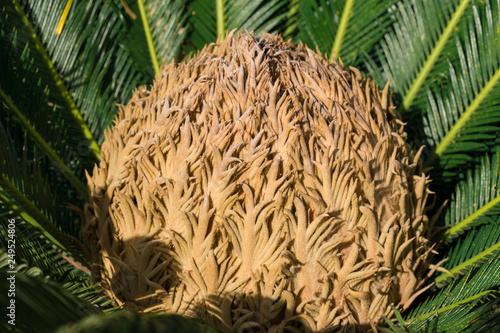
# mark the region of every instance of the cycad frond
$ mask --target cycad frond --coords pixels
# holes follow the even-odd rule
[[[464,273],[473,266],[477,266],[495,254],[500,248],[500,227],[499,223],[500,205],[500,179],[499,175],[500,165],[500,150],[497,150],[491,159],[487,156],[482,159],[481,164],[474,174],[469,172],[467,179],[458,185],[449,205],[445,209],[440,222],[448,228],[443,235],[443,239],[448,242],[455,241],[444,257],[450,259],[442,266],[450,272],[443,273],[434,280],[439,286],[457,274]],[[466,232],[463,238],[455,239]],[[474,226],[478,227],[471,230]]]
[[[490,158],[487,156],[482,159],[480,167],[473,175],[470,171],[466,180],[458,185],[450,203],[443,214],[444,225],[450,228],[444,234],[444,239],[450,239],[458,236],[467,230],[476,225],[496,222],[500,213],[500,149],[497,149],[495,154]]]
[[[356,65],[360,63],[364,57],[366,52],[369,52],[374,44],[379,41],[382,36],[389,31],[390,26],[393,21],[389,9],[396,1],[371,0],[367,1],[326,1],[309,0],[299,2],[298,23],[299,32],[297,39],[307,44],[311,48],[318,46],[322,53],[326,53],[331,57],[341,58],[345,64]]]
[[[160,64],[165,64],[173,60],[177,59],[178,55],[187,35],[187,22],[188,12],[183,2],[172,0],[169,1],[159,0],[149,1],[146,7],[151,22],[153,39],[156,47]]]
[[[0,248],[0,270],[14,271],[20,273],[22,273],[28,276],[35,276],[44,277],[43,272],[40,268],[36,267],[31,267],[24,262],[20,264],[16,263],[16,264],[12,266],[12,258],[4,248]]]
[[[190,41],[196,49],[201,50],[205,45],[216,41],[217,37],[224,34],[229,30],[245,28],[249,31],[254,30],[256,35],[263,31],[272,32],[277,25],[286,18],[284,14],[276,15],[287,3],[282,0],[273,0],[269,1],[257,0],[253,1],[241,0],[216,0],[212,1],[200,0],[188,1],[188,3],[192,14],[189,19],[193,29],[190,35]]]
[[[408,110],[419,93],[421,93],[423,84],[442,72],[443,68],[439,61],[443,54],[447,54],[450,46],[449,40],[465,12],[470,9],[469,0],[442,1],[438,0],[426,1],[416,1],[404,0],[397,3],[397,9],[394,14],[396,21],[392,26],[393,31],[385,36],[376,50],[377,58],[376,62],[381,64],[382,71],[379,70],[377,65],[368,65],[371,70],[371,74],[377,78],[380,85],[391,78],[391,87],[402,97],[402,110]]]
[[[473,17],[467,22],[466,29],[463,34],[456,38],[456,50],[460,62],[460,66],[449,63],[450,87],[443,93],[428,91],[428,114],[424,121],[424,129],[427,139],[424,143],[434,152],[433,156],[427,161],[427,165],[432,165],[439,157],[439,166],[448,169],[456,167],[471,159],[470,155],[487,148],[485,142],[493,140],[500,129],[500,110],[499,106],[500,84],[500,43],[498,37],[500,26],[500,18],[498,14],[500,6],[499,1],[485,1],[484,10],[473,7]]]
[[[15,276],[16,293],[15,298],[15,307],[20,310],[16,312],[15,319],[15,328],[25,332],[52,332],[60,326],[66,323],[74,322],[87,315],[101,312],[100,308],[76,297],[68,291],[52,281],[47,281],[38,277],[29,276],[18,272]],[[9,291],[10,282],[7,278],[14,275],[10,274],[5,270],[0,270],[0,276],[1,280],[0,285],[1,292],[0,299],[3,304],[10,304]],[[12,326],[3,321],[2,322],[3,329],[8,329]]]
[[[116,110],[115,105],[116,101],[123,101],[128,98],[133,88],[139,84],[141,77],[134,66],[131,56],[120,45],[118,38],[127,28],[107,1],[102,0],[91,2],[75,1],[61,34],[55,34],[59,19],[66,5],[66,0],[45,1],[29,0],[13,0],[13,4],[1,3],[5,14],[4,18],[10,27],[17,30],[20,46],[29,41],[32,50],[31,55],[34,59],[35,67],[39,68],[42,80],[41,85],[50,89],[50,102],[61,109],[57,110],[66,118],[76,122],[87,143],[95,154],[99,155],[99,147],[97,143],[102,141],[105,128],[109,125]],[[34,110],[22,108],[22,112],[26,114],[34,112]]]
[[[13,271],[29,276],[36,276],[46,281],[50,280],[56,283],[75,296],[90,303],[94,304],[106,311],[111,311],[115,309],[111,306],[112,300],[104,292],[99,285],[90,283],[90,275],[82,273],[62,257],[61,250],[55,247],[51,242],[41,235],[31,226],[18,220],[16,221],[15,236],[11,238],[7,235],[3,233],[8,229],[4,219],[0,219],[3,228],[0,228],[1,241],[0,254],[0,270]],[[11,257],[2,249],[7,249],[8,239],[16,239],[15,255]],[[17,262],[14,268],[8,266],[13,261]]]
[[[439,286],[456,275],[466,273],[471,267],[479,265],[491,257],[499,253],[500,247],[500,224],[493,224],[476,228],[470,231],[465,238],[460,239],[448,252],[446,256],[451,259],[443,264],[443,267],[450,271],[448,273],[443,273],[435,279],[436,284]]]
[[[426,159],[425,166],[439,166],[441,174],[434,172],[433,178],[437,183],[452,181],[456,178],[458,169],[480,152],[488,151],[494,145],[493,141],[499,128],[500,115],[498,111],[498,102],[500,71],[500,44],[498,40],[500,21],[498,14],[500,4],[498,0],[474,1],[403,1],[399,2],[395,13],[396,21],[393,27],[394,31],[386,35],[379,45],[375,47],[376,58],[367,58],[366,65],[375,79],[382,83],[391,78],[391,85],[397,94],[395,99],[400,99],[400,109],[409,125],[408,129],[410,136],[417,146],[426,145],[423,155]]]
[[[0,125],[0,190],[0,206],[17,214],[25,221],[29,223],[38,230],[46,237],[60,247],[72,254],[75,259],[85,262],[81,254],[58,227],[63,228],[72,228],[65,220],[59,220],[63,217],[60,213],[60,203],[58,197],[52,192],[48,183],[41,171],[39,165],[30,163],[26,158],[26,153],[23,157],[18,156],[13,143],[5,131],[2,125]]]
[[[7,219],[0,219],[0,234],[2,238],[0,242],[2,248],[8,249],[8,239],[14,239],[16,243],[15,257],[17,262],[24,262],[30,267],[36,267],[40,272],[42,276],[49,276],[54,280],[63,283],[71,281],[75,276],[74,271],[75,267],[61,257],[62,250],[58,248],[49,240],[36,230],[34,227],[20,219],[15,219],[15,237],[9,238]],[[4,266],[0,265],[0,268]]]
[[[469,270],[467,274],[454,282],[434,296],[429,298],[423,302],[405,318],[409,328],[419,332],[463,332],[470,328],[476,321],[480,321],[483,316],[489,316],[488,311],[492,310],[499,300],[498,296],[500,280],[500,258],[495,258],[488,261],[478,269]]]
[[[96,156],[100,154],[99,147],[92,133],[84,119],[81,111],[70,91],[69,84],[63,80],[61,76],[65,76],[71,72],[64,73],[65,67],[73,67],[70,61],[74,61],[75,50],[69,50],[65,47],[64,38],[55,39],[50,37],[55,33],[55,19],[44,20],[39,15],[47,16],[48,11],[58,12],[60,7],[64,5],[61,0],[60,6],[51,2],[38,2],[32,3],[15,0],[8,6],[4,5],[2,21],[6,22],[4,29],[16,30],[21,47],[27,42],[31,43],[31,48],[37,51],[31,53],[35,65],[41,72],[44,81],[42,85],[47,86],[50,91],[53,104],[57,104],[61,109],[60,114],[66,118],[69,123],[73,122],[78,131],[85,139]],[[5,56],[15,59],[19,57],[19,52],[4,49],[3,52],[8,52]],[[32,110],[20,108],[29,120]],[[7,75],[3,78],[2,89],[8,87]],[[77,68],[67,68],[75,72]],[[40,22],[39,28],[33,25]],[[52,43],[46,45],[47,39]]]
[[[185,4],[181,1],[167,0],[169,1],[157,0],[140,0],[130,4],[129,15],[125,14],[126,10],[123,6],[123,2],[114,1],[114,7],[115,13],[126,28],[120,31],[119,40],[133,59],[132,65],[137,70],[145,75],[143,80],[151,82],[154,76],[159,74],[161,65],[177,59],[180,51],[180,48],[186,37],[187,31],[187,22],[188,12]]]
[[[90,167],[95,160],[91,158],[82,158],[81,154],[77,153],[78,147],[85,139],[83,135],[79,135],[80,131],[76,123],[49,99],[49,88],[43,85],[41,77],[44,73],[37,67],[28,43],[22,44],[17,29],[8,26],[9,15],[5,6],[0,17],[0,30],[5,36],[0,42],[0,101],[1,118],[3,122],[8,122],[9,117],[13,122],[9,132],[13,133],[13,128],[19,126],[34,142],[37,148],[45,155],[55,168],[55,170],[66,178],[81,197],[86,198],[87,188],[78,177],[83,175],[83,170]],[[21,136],[14,138],[19,140]]]

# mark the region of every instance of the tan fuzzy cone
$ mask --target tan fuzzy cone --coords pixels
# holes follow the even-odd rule
[[[299,332],[373,330],[383,316],[392,316],[391,303],[399,309],[405,309],[421,287],[431,249],[428,220],[425,214],[429,179],[423,174],[419,155],[407,145],[402,123],[392,104],[387,86],[382,91],[353,68],[349,70],[302,46],[295,47],[278,36],[267,35],[258,38],[251,35],[230,33],[223,42],[209,45],[187,63],[167,65],[149,90],[140,87],[126,106],[121,106],[115,125],[106,133],[100,165],[88,179],[91,201],[85,208],[84,240],[91,253],[92,275],[121,306],[144,312],[170,312],[198,318],[225,331],[254,332]]]

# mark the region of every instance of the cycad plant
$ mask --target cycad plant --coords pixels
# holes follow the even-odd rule
[[[8,272],[16,271],[16,326],[11,326],[8,308],[2,309],[2,328],[22,331],[131,330],[211,331],[193,320],[171,315],[138,314],[121,310],[102,290],[100,285],[91,283],[87,249],[81,242],[82,207],[89,200],[85,174],[100,160],[100,145],[118,110],[116,104],[126,104],[136,86],[150,85],[165,63],[186,61],[206,45],[224,37],[231,29],[277,33],[297,44],[301,42],[334,60],[339,59],[347,66],[355,67],[382,87],[389,81],[394,103],[406,124],[409,140],[416,149],[423,145],[424,167],[432,180],[429,188],[435,192],[432,210],[428,214],[435,226],[433,237],[436,252],[427,281],[430,286],[418,296],[410,309],[397,314],[378,329],[387,332],[491,332],[500,329],[498,301],[500,297],[500,136],[500,0],[385,0],[273,0],[269,1],[225,0],[87,0],[0,0],[0,201],[2,252],[0,263],[2,304],[10,304]]]

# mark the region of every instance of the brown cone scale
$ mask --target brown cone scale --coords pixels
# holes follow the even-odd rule
[[[126,106],[121,106],[114,126],[105,134],[100,165],[88,179],[91,201],[86,207],[82,234],[91,254],[93,277],[119,305],[143,312],[169,312],[197,318],[224,331],[259,332],[335,332],[375,328],[383,316],[392,316],[391,304],[400,309],[406,308],[422,285],[431,246],[426,208],[429,179],[423,174],[419,155],[407,144],[402,122],[393,108],[387,85],[382,91],[353,68],[349,70],[300,45],[296,47],[277,36],[265,35],[259,38],[246,34],[230,33],[223,42],[209,45],[186,63],[167,65],[150,89],[140,87]]]

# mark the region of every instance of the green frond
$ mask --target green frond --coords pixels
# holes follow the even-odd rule
[[[451,169],[472,159],[471,155],[487,148],[486,142],[494,140],[500,128],[500,111],[498,99],[500,92],[500,44],[499,39],[500,19],[497,14],[500,7],[499,1],[485,1],[484,10],[480,12],[475,6],[473,18],[468,22],[467,29],[456,41],[456,48],[460,61],[460,66],[449,63],[450,87],[444,93],[428,91],[428,114],[424,121],[424,129],[427,139],[424,143],[435,153],[425,162],[428,166],[433,165],[438,161],[441,168]]]
[[[472,269],[464,276],[454,282],[434,296],[419,304],[416,309],[410,312],[405,319],[409,328],[418,332],[465,332],[476,322],[481,320],[485,316],[489,316],[489,312],[493,310],[499,299],[498,296],[500,280],[500,259],[497,257],[489,260],[479,268]]]
[[[5,248],[0,248],[0,270],[7,271],[11,271],[25,274],[27,276],[36,276],[43,277],[43,273],[41,269],[37,267],[29,267],[29,265],[24,262],[20,264],[16,263],[12,264],[14,256],[9,254]]]
[[[205,45],[216,41],[219,34],[219,30],[224,26],[225,31],[244,28],[250,31],[254,30],[256,35],[264,31],[272,33],[277,26],[286,18],[286,14],[275,15],[286,5],[286,1],[282,0],[273,0],[269,1],[259,0],[252,1],[242,0],[227,0],[223,1],[217,0],[208,1],[204,0],[187,1],[191,14],[189,19],[192,29],[189,35],[189,41],[196,49],[201,50]]]
[[[186,38],[188,30],[187,24],[188,12],[185,4],[181,1],[170,0],[170,1],[161,0],[147,1],[147,12],[152,23],[152,33],[154,44],[155,44],[160,64],[165,64],[177,59],[182,45]]]
[[[463,274],[473,266],[477,266],[498,253],[500,245],[500,148],[497,148],[496,152],[490,159],[487,155],[482,159],[479,168],[473,173],[469,172],[466,180],[458,184],[449,204],[442,213],[441,224],[448,228],[441,237],[448,243],[455,241],[444,256],[449,259],[442,266],[450,272],[443,273],[434,279],[438,286],[442,285],[458,274]]]
[[[486,316],[477,321],[471,328],[470,332],[479,333],[485,333],[496,332],[500,331],[500,307],[498,307],[492,311]]]
[[[159,74],[161,65],[177,59],[181,46],[185,40],[187,33],[187,22],[188,12],[185,4],[181,1],[170,0],[166,1],[160,0],[142,0],[133,2],[130,5],[131,14],[135,15],[135,18],[126,13],[122,3],[119,1],[114,1],[112,8],[126,29],[120,31],[119,40],[132,58],[131,63],[136,69],[144,74],[143,83],[151,82],[155,75]]]
[[[0,246],[7,250],[10,238],[16,243],[15,254],[16,262],[23,262],[30,267],[40,270],[42,276],[49,276],[54,280],[60,282],[68,282],[75,277],[75,267],[62,258],[61,254],[63,251],[57,247],[49,240],[45,237],[32,226],[20,219],[16,218],[15,227],[15,232],[13,236],[9,237],[7,223],[7,219],[2,218],[0,221],[0,234],[2,238],[0,241]]]
[[[9,115],[17,122],[14,126],[20,126],[32,139],[38,148],[45,154],[52,164],[72,185],[78,192],[81,197],[86,198],[87,194],[87,188],[79,178],[83,173],[83,168],[92,166],[92,159],[85,160],[74,153],[82,137],[77,135],[78,127],[59,112],[49,100],[49,92],[47,88],[42,86],[39,68],[35,66],[33,57],[31,55],[29,44],[19,45],[18,34],[17,30],[9,30],[7,26],[5,7],[1,17],[0,30],[6,34],[0,43],[0,102],[1,118],[5,122]],[[26,110],[36,110],[36,112],[23,112]]]
[[[125,34],[128,28],[116,13],[110,1],[100,0],[91,2],[75,1],[70,11],[61,34],[55,33],[62,13],[66,5],[66,0],[43,1],[31,0],[13,0],[8,2],[4,0],[1,7],[7,11],[6,19],[9,26],[17,31],[20,45],[30,44],[35,67],[39,69],[42,87],[46,87],[50,92],[49,101],[64,118],[66,127],[71,122],[76,122],[79,130],[72,135],[82,134],[84,141],[80,140],[80,146],[86,145],[95,155],[99,155],[98,143],[102,141],[105,128],[110,124],[117,109],[115,104],[127,100],[134,88],[143,82],[143,73],[146,69],[135,65],[132,56],[122,46],[118,37]],[[19,108],[27,118],[36,111],[28,108]],[[76,152],[78,147],[73,147]]]
[[[480,167],[473,175],[469,172],[466,181],[461,182],[457,187],[455,192],[452,197],[450,203],[443,213],[443,224],[450,228],[444,233],[443,238],[447,240],[458,236],[472,227],[481,224],[486,224],[497,223],[500,210],[500,147],[491,158],[487,156],[482,159]]]
[[[445,257],[450,258],[443,265],[450,273],[443,273],[435,278],[435,282],[439,286],[443,285],[445,282],[458,274],[464,274],[472,267],[479,265],[493,256],[498,255],[500,248],[500,224],[497,223],[476,228],[470,231],[466,237],[459,239],[455,245],[450,249]],[[500,220],[497,214],[496,219]]]
[[[89,316],[76,323],[64,326],[57,330],[57,333],[82,332],[80,333],[111,332],[109,331],[128,333],[142,332],[149,333],[175,333],[179,332],[202,333],[216,333],[220,331],[205,326],[192,319],[172,314],[163,314],[159,315],[145,314],[139,314],[131,312],[118,312],[102,316],[102,314]]]
[[[105,313],[109,313],[120,310],[120,308],[114,305],[114,300],[109,297],[101,287],[100,284],[92,284],[76,279],[72,281],[63,284],[63,288],[65,289],[78,298],[94,305],[101,309]]]
[[[23,332],[52,332],[62,325],[69,323],[75,322],[88,315],[101,312],[100,308],[78,298],[62,287],[54,282],[21,273],[11,274],[4,270],[0,270],[0,299],[2,304],[10,304],[11,299],[15,299],[15,306],[17,310],[15,314],[15,328]],[[7,278],[15,276],[15,298],[9,297],[8,294],[10,282]],[[1,324],[5,330],[11,327],[4,319]]]
[[[90,303],[97,305],[106,312],[117,309],[111,305],[113,300],[109,298],[98,284],[91,284],[89,275],[81,271],[63,258],[60,254],[61,250],[56,248],[53,244],[35,230],[28,224],[17,219],[16,223],[15,236],[9,237],[7,231],[6,219],[0,219],[1,226],[0,229],[1,240],[0,238],[0,270],[13,271],[30,276],[35,276],[55,282],[77,297]],[[10,257],[7,252],[9,238],[16,241],[15,255]],[[9,266],[12,262],[11,257],[16,262],[15,266],[12,270]]]
[[[398,309],[391,305],[392,308],[396,317],[396,322],[393,322],[386,317],[384,317],[385,322],[386,322],[389,327],[378,327],[379,330],[384,333],[413,333],[414,331],[409,329],[406,325],[404,319]]]
[[[2,8],[4,17],[1,21],[8,21],[9,25],[14,29],[21,32],[18,36],[23,43],[29,40],[33,49],[37,51],[31,54],[36,57],[35,63],[37,67],[43,69],[45,73],[44,78],[48,79],[47,85],[51,91],[53,96],[57,95],[58,102],[65,108],[66,118],[71,118],[76,124],[80,131],[79,131],[88,142],[90,148],[98,158],[101,150],[83,117],[80,109],[76,104],[74,98],[70,93],[68,86],[61,77],[61,72],[56,68],[57,55],[51,55],[49,51],[44,44],[43,35],[36,31],[27,11],[19,0],[13,0],[11,4]],[[48,3],[49,8],[45,8],[44,12],[58,9],[52,7],[52,5],[45,1],[46,7]],[[8,81],[2,81],[2,87],[8,86]],[[11,53],[9,57],[16,56]],[[35,8],[38,10],[44,8]]]
[[[85,262],[80,254],[71,243],[68,238],[52,221],[61,216],[57,212],[60,204],[57,197],[52,192],[40,169],[36,164],[31,167],[31,163],[26,159],[26,155],[19,157],[11,140],[7,135],[2,125],[0,123],[0,205],[7,209],[16,213],[25,221],[29,223],[38,230],[46,237],[61,248],[69,252],[78,260]],[[58,221],[61,228],[66,225],[65,221]]]
[[[423,96],[424,88],[431,82],[438,80],[440,76],[446,69],[443,65],[443,59],[450,58],[455,61],[456,57],[451,50],[453,45],[450,41],[457,31],[462,32],[463,28],[461,23],[470,16],[471,6],[469,0],[461,0],[443,1],[439,0],[417,1],[403,0],[396,4],[397,9],[394,14],[395,20],[390,33],[385,35],[381,42],[376,48],[376,60],[372,62],[368,61],[366,66],[371,70],[371,75],[378,78],[379,84],[384,84],[387,80],[391,79],[391,86],[401,99],[402,106],[401,111],[408,110],[414,104],[415,98]]]
[[[283,39],[287,40],[291,39],[296,35],[298,18],[299,8],[301,1],[299,0],[288,0],[288,4],[286,10],[286,14],[282,30]]]
[[[299,32],[296,39],[303,42],[313,49],[317,46],[322,53],[327,53],[331,57],[340,58],[345,64],[356,65],[360,63],[365,56],[380,39],[383,35],[389,31],[393,19],[389,9],[396,1],[371,0],[367,1],[325,1],[308,0],[299,2],[298,26]]]

